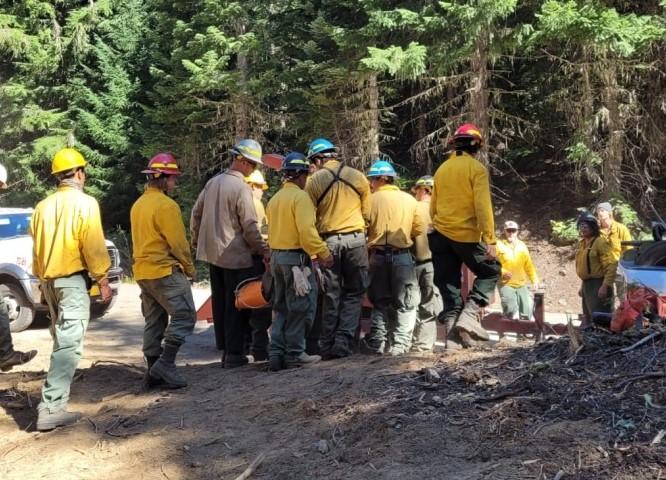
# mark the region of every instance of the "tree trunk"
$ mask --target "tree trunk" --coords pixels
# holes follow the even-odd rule
[[[248,60],[247,55],[243,52],[239,52],[237,59],[237,69],[239,73],[239,79],[238,92],[234,99],[234,103],[235,135],[236,141],[247,137],[249,132],[249,109],[247,103],[247,90],[246,90],[248,74]],[[237,34],[240,35],[245,34],[245,25],[238,25]]]
[[[624,128],[622,116],[620,112],[620,89],[617,82],[617,75],[616,68],[612,61],[607,61],[601,66],[599,75],[603,85],[603,92],[602,96],[605,106],[608,111],[608,142],[606,150],[606,157],[604,161],[603,170],[604,192],[607,197],[611,197],[620,193],[624,147]]]
[[[489,97],[488,82],[489,78],[488,63],[488,45],[489,43],[488,34],[484,32],[477,38],[475,51],[471,61],[471,65],[473,76],[470,92],[470,108],[472,116],[472,121],[480,128],[481,132],[485,139],[484,146],[478,157],[485,165],[488,162],[487,147],[490,134],[489,127],[490,126],[488,109],[489,105]]]
[[[371,73],[367,79],[368,111],[367,149],[364,149],[368,157],[362,160],[371,162],[377,159],[379,155],[379,137],[380,131],[379,108],[379,90],[377,82],[377,74]]]

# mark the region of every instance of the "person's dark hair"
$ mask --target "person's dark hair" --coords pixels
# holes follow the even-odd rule
[[[74,177],[75,174],[79,171],[85,169],[82,167],[77,167],[67,171],[59,173],[56,176],[57,180],[60,182],[67,179]]]
[[[463,151],[472,154],[476,154],[481,149],[481,145],[477,142],[472,143],[474,139],[468,138],[458,138],[453,142],[453,146],[456,151]]]
[[[157,179],[150,173],[147,177],[147,185],[151,187],[159,189],[163,191],[167,189],[168,175],[160,175]]]

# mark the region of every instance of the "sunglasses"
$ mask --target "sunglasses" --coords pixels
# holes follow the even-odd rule
[[[505,229],[505,232],[510,233],[516,233],[517,231],[517,229]]]

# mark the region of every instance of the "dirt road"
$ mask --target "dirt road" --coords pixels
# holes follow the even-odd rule
[[[649,442],[660,429],[666,429],[657,409],[632,412],[636,397],[642,403],[637,381],[625,387],[627,413],[615,403],[616,417],[596,404],[606,383],[584,379],[581,373],[594,367],[587,361],[576,366],[565,363],[567,349],[564,343],[504,345],[494,350],[395,359],[358,356],[303,369],[269,373],[263,363],[232,370],[221,370],[209,325],[198,326],[179,360],[191,385],[183,390],[141,392],[141,325],[137,287],[126,284],[116,305],[105,319],[91,324],[81,365],[72,388],[71,408],[84,412],[86,418],[77,425],[47,433],[34,433],[33,422],[50,347],[47,330],[32,330],[16,335],[17,348],[39,347],[39,358],[24,368],[0,376],[0,479],[7,480],[54,478],[61,479],[236,479],[260,453],[267,454],[252,478],[281,480],[304,479],[457,479],[656,479],[666,477],[664,447]],[[664,388],[663,378],[639,387],[653,393],[654,404],[664,404],[657,393]],[[441,378],[423,374],[423,367],[432,367]],[[623,437],[618,435],[632,420],[635,426]],[[658,357],[653,368],[657,369],[666,359]],[[590,359],[602,357],[591,351]]]

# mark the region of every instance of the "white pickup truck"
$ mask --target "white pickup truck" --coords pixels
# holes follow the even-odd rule
[[[32,275],[32,256],[33,242],[28,232],[29,225],[33,210],[29,208],[0,208],[0,293],[8,302],[11,332],[16,332],[26,329],[38,315],[48,315],[48,309],[42,298],[38,279]],[[110,257],[112,266],[109,272],[109,279],[113,294],[113,299],[109,304],[102,303],[98,286],[94,284],[91,290],[91,310],[92,318],[98,318],[104,315],[115,301],[121,281],[123,272],[119,265],[120,259],[118,250],[111,241],[106,240],[107,247]]]

